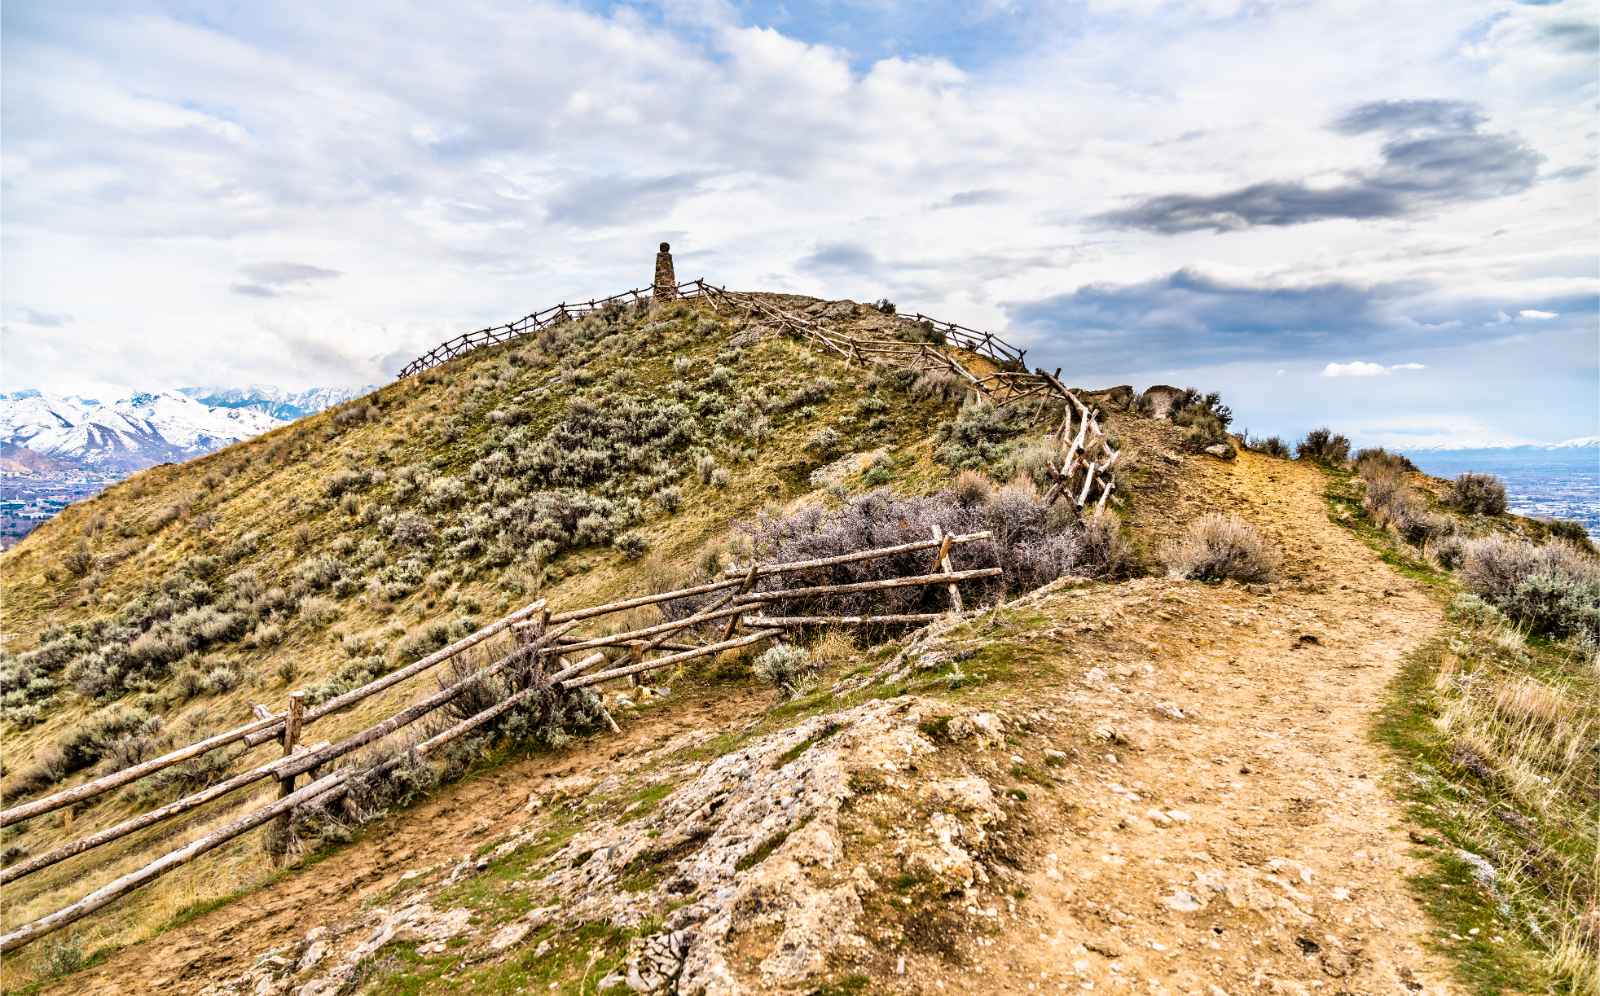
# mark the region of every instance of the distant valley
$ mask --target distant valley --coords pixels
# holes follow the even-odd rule
[[[375,388],[315,388],[296,392],[263,385],[235,388],[210,386],[157,391],[135,391],[111,401],[30,390],[0,394],[0,548],[8,547],[69,504],[97,493],[110,484],[148,466],[194,458],[369,392]]]

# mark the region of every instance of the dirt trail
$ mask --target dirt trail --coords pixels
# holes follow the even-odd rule
[[[1120,600],[1097,595],[1072,605],[1060,622],[1111,614],[1127,619],[1103,645],[1107,667],[1092,671],[1042,710],[1058,736],[1072,720],[1093,722],[1091,763],[1075,770],[1060,806],[1062,819],[1044,833],[1019,926],[1007,927],[963,974],[995,992],[1107,990],[1164,993],[1313,992],[1370,993],[1453,992],[1446,965],[1423,947],[1427,923],[1404,882],[1412,866],[1403,814],[1382,785],[1393,764],[1369,735],[1401,657],[1439,625],[1439,609],[1417,586],[1386,568],[1358,539],[1327,519],[1323,475],[1312,468],[1246,454],[1234,464],[1211,464],[1172,509],[1177,523],[1208,508],[1230,508],[1274,537],[1285,553],[1284,580],[1265,593],[1164,581],[1135,582]]]

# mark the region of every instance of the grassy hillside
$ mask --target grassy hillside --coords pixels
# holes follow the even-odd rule
[[[738,545],[729,525],[797,500],[834,503],[847,492],[887,485],[909,494],[933,491],[962,467],[980,466],[1002,480],[1025,471],[1041,450],[1022,439],[1038,412],[960,407],[963,393],[949,377],[851,366],[697,302],[649,311],[620,309],[468,356],[333,410],[184,465],[154,467],[65,512],[0,559],[6,606],[0,685],[7,801],[67,786],[249,719],[251,702],[281,709],[288,691],[304,687],[313,703],[402,665],[542,593],[557,607],[591,604],[618,593],[670,587]],[[273,753],[269,744],[248,757],[221,751],[111,795],[6,831],[7,863],[183,794]],[[257,845],[240,843],[219,859],[222,876],[175,876],[96,928],[99,938],[123,939],[268,872]],[[85,869],[98,881],[135,866],[171,833],[157,828],[29,877],[9,889],[5,923],[13,926],[82,892]],[[330,739],[392,711],[416,689],[399,687],[315,726],[315,739]],[[881,327],[876,310],[833,303],[830,314]],[[183,832],[194,835],[233,811],[217,805]]]

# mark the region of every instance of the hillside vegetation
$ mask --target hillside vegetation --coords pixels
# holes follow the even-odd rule
[[[1091,393],[1119,450],[1115,516],[1087,515],[1041,497],[1060,411],[975,404],[955,375],[852,365],[706,300],[616,309],[468,356],[200,461],[152,469],[61,515],[0,560],[7,605],[0,687],[7,801],[69,785],[243,720],[301,687],[317,702],[403,665],[540,595],[559,609],[701,581],[741,558],[806,559],[945,532],[991,531],[960,563],[1005,568],[972,588],[968,611],[917,629],[826,630],[704,660],[605,694],[621,728],[508,721],[431,768],[413,764],[338,808],[306,807],[292,826],[287,866],[246,837],[7,962],[8,988],[33,980],[102,992],[464,991],[914,992],[1088,988],[1375,991],[1582,992],[1600,982],[1595,808],[1600,568],[1571,528],[1507,516],[1492,481],[1441,482],[1324,429],[1291,446],[1228,435],[1233,412],[1213,393],[1164,387]],[[271,745],[194,761],[102,799],[6,831],[7,864],[273,756]],[[176,833],[152,829],[10,885],[1,917],[10,929],[220,822],[248,798],[211,805]],[[875,307],[766,294],[762,299],[871,336],[926,334]],[[800,602],[799,612],[945,612],[940,586]],[[334,740],[416,696],[414,682],[317,723],[311,737]],[[690,598],[617,616],[613,631],[684,615],[705,603]],[[927,570],[922,554],[839,570],[838,581]],[[397,735],[380,748],[396,759],[411,741]]]

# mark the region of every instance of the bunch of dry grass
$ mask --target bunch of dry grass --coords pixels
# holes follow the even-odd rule
[[[1274,576],[1280,559],[1278,552],[1252,525],[1238,517],[1219,513],[1209,513],[1192,523],[1183,536],[1166,547],[1162,555],[1171,577],[1207,581],[1230,579],[1250,583],[1267,582]]]

